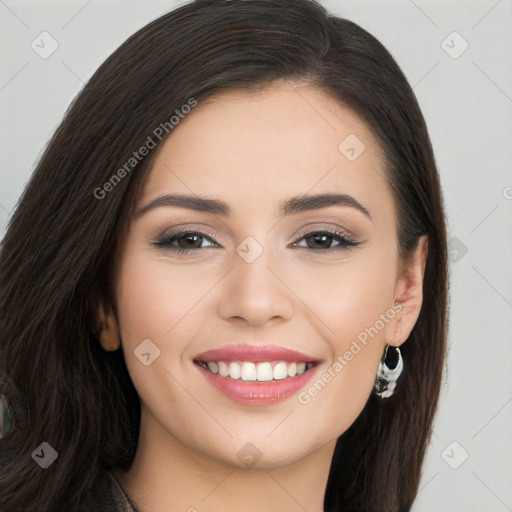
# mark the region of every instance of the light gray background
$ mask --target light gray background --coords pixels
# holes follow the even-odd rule
[[[323,0],[323,4],[334,14],[353,20],[376,36],[393,54],[413,86],[428,124],[438,163],[446,204],[451,244],[451,309],[448,368],[439,411],[414,512],[501,512],[512,509],[512,65],[512,0],[449,1],[419,0]],[[23,188],[71,100],[106,57],[137,29],[183,2],[155,0],[150,2],[119,0],[46,1],[0,0],[0,97],[2,156],[0,164],[0,240]],[[42,46],[39,35],[47,30],[60,46],[45,60],[31,48],[32,41]]]

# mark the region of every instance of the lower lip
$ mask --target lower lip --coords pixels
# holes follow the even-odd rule
[[[252,382],[247,382],[220,376],[205,369],[201,366],[197,366],[209,382],[233,401],[245,405],[271,405],[285,400],[303,388],[312,377],[316,370],[316,366],[312,367],[296,377],[275,381],[260,382],[256,381]]]

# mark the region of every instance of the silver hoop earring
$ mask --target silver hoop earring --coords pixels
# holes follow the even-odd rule
[[[374,386],[376,394],[381,398],[387,398],[393,395],[398,380],[403,370],[403,362],[400,350],[398,347],[387,345],[382,359],[379,363],[377,374]],[[393,349],[394,353],[387,353],[390,347]]]

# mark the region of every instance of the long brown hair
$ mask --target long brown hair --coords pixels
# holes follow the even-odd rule
[[[0,504],[4,512],[72,510],[85,494],[100,467],[129,469],[136,449],[141,406],[125,365],[122,351],[106,353],[95,338],[95,316],[98,299],[115,305],[111,283],[113,255],[130,221],[134,205],[164,137],[153,151],[99,198],[95,191],[109,181],[161,123],[193,98],[198,102],[228,90],[260,90],[280,79],[301,79],[316,85],[357,112],[377,136],[386,157],[386,177],[393,192],[398,222],[398,244],[401,256],[407,258],[416,247],[420,235],[428,235],[429,247],[423,286],[423,302],[419,318],[408,340],[401,346],[405,369],[394,396],[383,400],[372,395],[355,423],[338,439],[325,495],[325,511],[409,511],[416,495],[441,384],[447,329],[447,256],[445,222],[439,179],[425,122],[411,87],[391,55],[374,37],[354,23],[328,14],[323,7],[313,0],[198,0],[165,14],[134,34],[102,64],[74,101],[42,157],[10,221],[0,254],[0,376],[16,405],[18,430],[3,440]],[[44,441],[58,452],[58,460],[43,471],[30,455]]]

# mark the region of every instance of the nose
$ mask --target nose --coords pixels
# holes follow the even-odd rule
[[[235,320],[253,326],[262,326],[269,322],[275,322],[287,320],[293,316],[294,306],[294,295],[288,280],[283,271],[283,265],[279,265],[277,257],[269,250],[265,249],[254,261],[246,260],[237,253],[233,253],[233,267],[224,280],[218,303],[218,313],[222,318]]]

